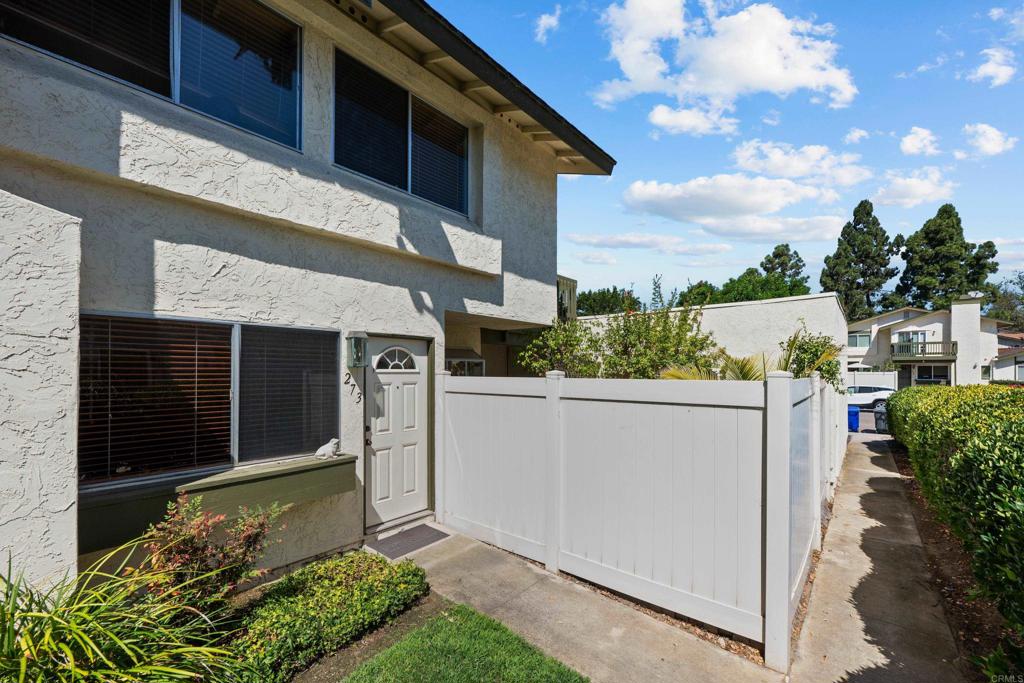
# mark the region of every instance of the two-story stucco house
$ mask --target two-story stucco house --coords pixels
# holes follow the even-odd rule
[[[208,507],[230,512],[240,504],[290,503],[285,542],[273,548],[266,562],[278,567],[364,542],[368,535],[430,514],[434,373],[445,368],[447,348],[477,358],[517,329],[549,324],[556,315],[556,182],[558,174],[610,174],[615,162],[610,157],[422,0],[100,0],[96,2],[5,0],[0,5],[0,549],[33,577],[53,575],[144,530],[178,490],[203,494]],[[336,437],[339,456],[318,458],[311,455]]]
[[[958,299],[947,309],[929,311],[921,308],[904,307],[863,320],[850,323],[847,350],[848,372],[872,370],[897,370],[898,388],[922,384],[946,384],[953,385],[986,383],[993,379],[993,369],[1001,348],[1000,333],[1007,325],[1002,321],[982,315],[982,297],[965,296]]]

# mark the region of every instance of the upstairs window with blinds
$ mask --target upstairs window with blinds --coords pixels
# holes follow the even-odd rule
[[[102,482],[144,475],[231,464],[231,326],[112,317],[82,316],[80,350],[80,406],[78,444],[79,474],[82,483]]]
[[[456,121],[414,97],[407,91],[341,51],[336,51],[335,86],[335,163],[404,190],[440,205],[465,214],[468,209],[468,129]]]
[[[119,0],[0,0],[0,32],[14,38],[165,96],[171,96],[171,0],[136,0],[130,3]]]
[[[239,461],[310,454],[338,435],[339,396],[338,379],[339,364],[338,351],[339,336],[335,333],[251,326],[242,326],[241,338],[239,417]]]
[[[299,28],[276,12],[252,0],[181,0],[181,52],[180,99],[182,103],[218,118],[292,147],[298,147],[298,80]]]
[[[0,0],[0,33],[16,39],[153,92],[231,124],[292,147],[299,147],[300,71],[300,27],[256,0],[108,0]]]

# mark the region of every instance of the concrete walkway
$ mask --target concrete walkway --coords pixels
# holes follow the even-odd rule
[[[793,683],[912,681],[939,683],[966,681],[957,664],[957,650],[937,594],[931,585],[922,546],[906,495],[890,453],[891,439],[885,435],[855,434],[849,448],[810,599],[806,621],[801,632],[791,672]]]
[[[624,604],[544,570],[513,555],[462,536],[457,535],[409,555],[426,570],[432,589],[451,600],[464,603],[497,619],[548,654],[590,678],[593,682],[722,681],[749,683],[782,680],[781,676]]]
[[[919,681],[941,683],[965,681],[955,663],[957,652],[938,597],[931,588],[920,539],[884,435],[854,435],[841,478],[830,525],[791,672],[791,680],[799,683]],[[409,555],[426,570],[432,589],[450,600],[466,603],[506,624],[534,645],[596,681],[716,681],[741,682],[782,681],[786,678],[618,601],[548,572],[514,555],[456,534]]]

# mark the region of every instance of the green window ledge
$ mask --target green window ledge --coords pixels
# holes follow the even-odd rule
[[[299,504],[355,490],[355,456],[350,455],[328,460],[307,458],[243,466],[199,478],[187,475],[137,487],[79,492],[79,553],[87,553],[113,547],[138,536],[151,524],[162,519],[168,503],[180,493],[202,496],[204,509],[216,514],[236,516],[239,506],[266,507],[275,502],[282,504]]]

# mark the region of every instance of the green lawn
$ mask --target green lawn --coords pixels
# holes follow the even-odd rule
[[[551,657],[547,656],[496,621],[480,614],[462,604],[450,608],[358,668],[345,680],[349,683],[477,683],[481,681],[508,683],[581,683],[588,680]]]

